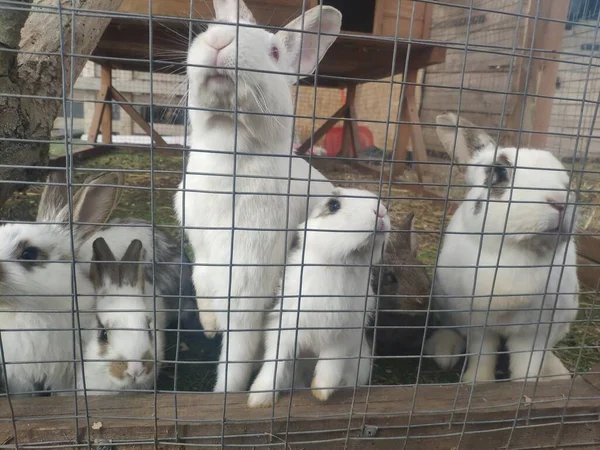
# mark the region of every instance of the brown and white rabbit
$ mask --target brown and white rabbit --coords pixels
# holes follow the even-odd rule
[[[376,340],[373,351],[379,355],[386,356],[412,354],[420,354],[426,325],[431,287],[431,280],[423,263],[418,260],[418,238],[414,230],[414,213],[406,216],[390,235],[381,264],[373,267],[372,287],[378,298]],[[370,327],[367,331],[368,339],[373,339],[374,329]]]
[[[133,240],[125,251],[121,260],[117,261],[111,249],[103,238],[99,237],[94,240],[92,262],[90,266],[90,278],[96,291],[96,311],[94,320],[88,320],[98,329],[86,330],[83,371],[80,370],[78,377],[78,393],[82,395],[84,387],[88,394],[113,394],[122,391],[150,389],[154,384],[154,363],[159,371],[164,359],[164,350],[166,318],[163,299],[159,297],[153,297],[152,285],[146,281],[143,271],[144,251],[140,240]]]

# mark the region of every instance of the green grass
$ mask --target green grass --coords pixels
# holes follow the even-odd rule
[[[181,180],[182,160],[180,151],[170,155],[155,153],[154,166],[153,192],[149,172],[151,167],[149,152],[116,150],[101,156],[78,163],[74,175],[74,181],[80,182],[95,169],[111,170],[117,168],[128,170],[125,188],[119,204],[114,213],[114,217],[133,217],[151,221],[154,204],[154,220],[157,225],[174,225],[176,222],[172,207],[173,190]],[[560,345],[557,353],[570,369],[576,368],[579,372],[588,370],[600,361],[600,308],[592,295],[582,295],[578,322],[573,324],[571,333]],[[183,344],[179,357],[183,363],[177,366],[177,390],[209,390],[214,380],[215,363],[210,362],[218,359],[219,339],[209,340],[204,338],[201,332],[190,330],[181,333],[180,338]],[[419,371],[419,383],[439,383],[458,382],[458,372],[441,372],[430,359],[424,359],[419,370],[418,357],[395,359],[376,359],[373,375],[374,384],[414,384]],[[16,193],[0,212],[2,219],[35,220],[35,214],[41,191],[41,187],[33,187],[25,191]],[[417,228],[429,230],[440,228],[437,221],[441,215],[440,208],[428,202],[412,199],[397,201],[389,210],[400,217],[410,211],[417,211]],[[424,263],[431,264],[435,263],[439,234],[431,234],[420,238],[420,258]],[[175,368],[173,364],[167,364],[160,378],[159,389],[172,390],[175,382]],[[167,359],[174,360],[176,348],[176,333],[172,332],[167,335]],[[64,151],[64,147],[57,143],[51,150],[57,153]]]

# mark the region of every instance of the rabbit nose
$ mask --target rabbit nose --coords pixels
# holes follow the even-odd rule
[[[546,200],[549,205],[560,213],[562,213],[563,212],[565,208],[565,204],[552,198],[547,198]]]
[[[387,214],[387,210],[382,206],[380,206],[378,211],[374,211],[374,213],[378,216],[376,217],[383,218]]]
[[[135,379],[136,378],[144,374],[145,373],[145,369],[144,364],[140,361],[136,361],[134,362],[130,362],[128,363],[128,367],[126,372],[130,377]]]
[[[218,52],[226,47],[233,42],[235,36],[229,35],[225,35],[218,33],[214,33],[209,36],[206,40],[206,44],[214,49]]]

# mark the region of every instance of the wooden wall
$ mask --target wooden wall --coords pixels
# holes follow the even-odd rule
[[[513,48],[520,45],[524,37],[526,21],[515,16],[510,13],[526,13],[528,2],[513,0],[473,0],[473,7],[492,9],[496,12],[475,11],[469,12],[469,9],[450,6],[434,5],[432,14],[431,39],[444,42],[448,46],[446,63],[429,67],[425,76],[425,84],[421,109],[421,118],[424,123],[435,123],[436,116],[446,111],[457,111],[460,105],[461,115],[481,126],[498,127],[506,124],[506,119],[501,120],[503,110],[506,116],[512,112],[517,98],[514,89],[518,68],[523,58],[509,55],[515,53]],[[424,131],[427,148],[437,151],[444,151],[432,127],[425,127]],[[470,0],[453,0],[453,4],[469,6]]]
[[[429,67],[426,74],[421,114],[424,123],[433,123],[437,115],[445,111],[457,111],[460,103],[461,115],[481,126],[543,131],[545,135],[522,133],[520,144],[547,148],[562,158],[580,158],[589,146],[589,156],[596,160],[600,158],[600,119],[593,124],[594,109],[600,90],[600,51],[594,39],[595,21],[581,22],[566,30],[563,24],[539,20],[535,26],[533,21],[514,14],[525,14],[565,19],[569,0],[558,4],[548,0],[537,1],[497,0],[473,0],[473,10],[469,11],[470,0],[451,0],[452,5],[434,5],[432,13],[431,39],[442,41],[449,46],[446,63]],[[428,150],[443,151],[432,127],[425,127],[425,139]],[[492,135],[508,145],[516,142],[516,133],[493,131]],[[577,140],[580,122],[581,134],[593,136]],[[478,12],[477,8],[494,10]],[[552,58],[558,60],[557,64],[552,63]]]
[[[579,159],[583,156],[589,144],[589,156],[593,159],[600,159],[600,116],[594,121],[594,113],[600,94],[600,48],[598,48],[598,39],[595,40],[595,30],[596,20],[575,24],[570,30],[566,30],[563,40],[562,50],[570,54],[561,56],[561,60],[558,70],[556,96],[553,105],[550,128],[550,133],[560,133],[562,136],[554,135],[549,136],[547,147],[561,157],[568,158],[575,154]],[[592,135],[591,139],[584,137],[577,139],[579,128],[582,135]]]

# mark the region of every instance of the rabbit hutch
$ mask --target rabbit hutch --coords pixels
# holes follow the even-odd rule
[[[341,32],[319,64],[316,73],[290,88],[294,106],[296,157],[308,161],[338,187],[363,187],[384,200],[394,229],[406,235],[405,243],[428,280],[435,275],[443,232],[465,192],[464,179],[444,149],[435,128],[440,115],[450,111],[468,119],[502,145],[546,148],[562,160],[571,173],[580,205],[577,272],[582,285],[580,315],[558,351],[574,377],[547,381],[471,383],[461,380],[461,367],[442,371],[423,349],[425,330],[415,334],[417,353],[375,357],[368,384],[342,387],[325,402],[318,401],[307,386],[282,393],[277,404],[263,409],[248,408],[248,392],[212,393],[221,340],[204,336],[202,328],[178,324],[168,331],[162,374],[156,368],[154,388],[124,395],[9,395],[0,390],[0,449],[35,448],[145,449],[190,448],[365,449],[598,448],[600,433],[600,379],[598,287],[600,276],[600,212],[600,126],[596,122],[600,84],[598,57],[598,8],[589,11],[571,0],[244,0],[260,26],[274,32],[307,10],[320,4],[333,6],[342,13]],[[64,126],[62,141],[51,141],[49,166],[66,171],[76,207],[89,178],[108,171],[125,175],[121,193],[111,198],[113,220],[133,219],[150,223],[150,229],[168,232],[182,247],[189,247],[173,211],[173,197],[185,173],[188,124],[186,110],[186,59],[190,41],[216,19],[212,0],[112,0],[113,11],[86,10],[86,0],[54,2],[35,0],[30,15],[101,17],[105,28],[95,47],[83,55],[63,49],[50,57],[90,59],[75,83],[63,92],[64,110],[56,121]],[[45,184],[40,181],[21,191],[0,208],[2,221],[34,222]],[[437,327],[428,305],[422,322]],[[5,273],[0,253],[0,307]],[[75,39],[81,32],[76,23],[64,38]],[[74,122],[82,129],[82,139],[73,138]],[[0,28],[0,69],[2,65],[3,32]],[[165,112],[171,114],[168,125],[158,118]],[[497,354],[510,358],[503,342]],[[0,70],[0,104],[5,94]],[[0,351],[3,335],[14,330],[0,328]],[[375,158],[364,156],[376,148]],[[429,285],[424,297],[432,297]]]

